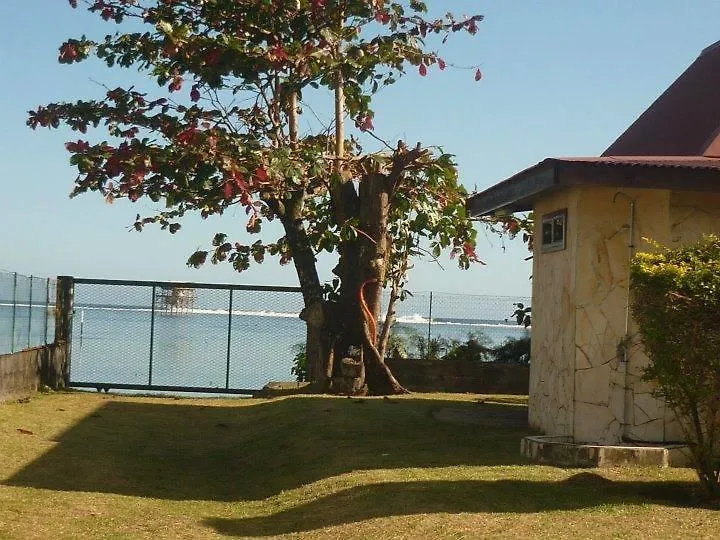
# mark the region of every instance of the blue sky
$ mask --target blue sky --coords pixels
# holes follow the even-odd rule
[[[460,65],[479,65],[484,76],[480,83],[473,82],[473,71],[433,71],[424,79],[415,74],[376,97],[376,133],[387,140],[404,139],[439,145],[457,156],[464,185],[481,190],[549,156],[599,155],[697,56],[703,48],[719,39],[720,1],[616,0],[494,1],[454,0],[434,3],[458,14],[482,13],[486,16],[475,39],[454,39],[439,52],[450,62]],[[186,257],[220,230],[240,235],[244,227],[241,215],[209,220],[189,219],[177,236],[149,229],[140,234],[127,232],[136,214],[150,209],[123,201],[108,206],[97,193],[68,199],[75,174],[63,145],[78,134],[41,130],[34,132],[25,126],[26,111],[52,101],[95,97],[103,93],[98,82],[113,86],[138,80],[134,72],[110,71],[95,63],[68,66],[57,64],[57,48],[67,37],[101,37],[114,27],[80,10],[70,10],[66,0],[26,0],[6,6],[0,26],[0,119],[0,269],[41,276],[67,274],[82,277],[205,281],[257,284],[296,284],[293,266],[280,267],[273,259],[238,276],[229,266],[211,266],[198,270],[185,268]],[[531,269],[525,248],[518,240],[506,246],[480,231],[478,253],[487,264],[462,273],[444,255],[443,270],[431,263],[418,263],[412,273],[409,289],[504,295],[529,294]],[[323,277],[329,277],[330,261],[324,261]]]

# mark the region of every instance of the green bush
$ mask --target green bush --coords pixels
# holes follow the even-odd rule
[[[438,360],[444,357],[447,351],[451,350],[452,344],[451,340],[441,337],[432,337],[429,339],[419,335],[411,336],[411,343],[419,359],[420,358],[430,360]]]
[[[519,338],[508,338],[500,345],[492,349],[491,353],[494,361],[499,363],[512,364],[518,364],[529,365],[530,361],[531,344],[531,340],[530,336]]]
[[[466,342],[459,342],[455,341],[451,343],[446,354],[442,359],[453,360],[478,361],[489,361],[492,350],[489,346],[490,340],[483,334],[479,333],[469,333]]]
[[[712,497],[720,497],[720,374],[720,326],[717,321],[720,310],[720,237],[708,235],[692,246],[676,249],[660,249],[655,253],[638,253],[631,262],[632,312],[639,326],[645,349],[651,361],[643,377],[657,383],[656,395],[664,399],[676,414],[682,425],[699,479]]]
[[[296,378],[297,382],[306,382],[309,380],[308,371],[308,366],[305,343],[293,345],[293,351],[295,355],[293,359],[293,364],[291,368],[291,372]]]

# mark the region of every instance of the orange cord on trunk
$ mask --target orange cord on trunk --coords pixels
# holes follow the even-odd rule
[[[375,319],[366,302],[364,296],[364,287],[369,283],[377,282],[377,279],[373,278],[363,282],[359,290],[359,299],[360,305],[364,315],[370,331],[370,337],[373,343],[377,336],[377,330],[376,323]]]

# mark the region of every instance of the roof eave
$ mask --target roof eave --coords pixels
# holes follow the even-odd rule
[[[549,158],[469,198],[468,207],[472,217],[480,217],[500,212],[509,213],[531,210],[534,203],[541,196],[546,196],[558,188],[579,185],[611,186],[622,188],[661,189],[710,192],[720,192],[720,167],[705,168],[691,165],[667,165],[648,163],[621,163],[586,161],[563,158]]]
[[[556,163],[551,159],[547,159],[469,198],[468,203],[471,216],[476,217],[484,216],[499,212],[511,213],[531,210],[536,196],[547,191],[558,184]]]

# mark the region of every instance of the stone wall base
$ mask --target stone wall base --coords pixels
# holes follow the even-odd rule
[[[570,437],[560,436],[530,436],[521,439],[521,454],[533,463],[553,465],[564,467],[595,468],[622,466],[663,467],[689,467],[690,463],[687,447],[683,445],[671,444],[664,445],[660,444],[639,445],[635,444],[611,445],[596,445],[584,443],[574,443]]]

